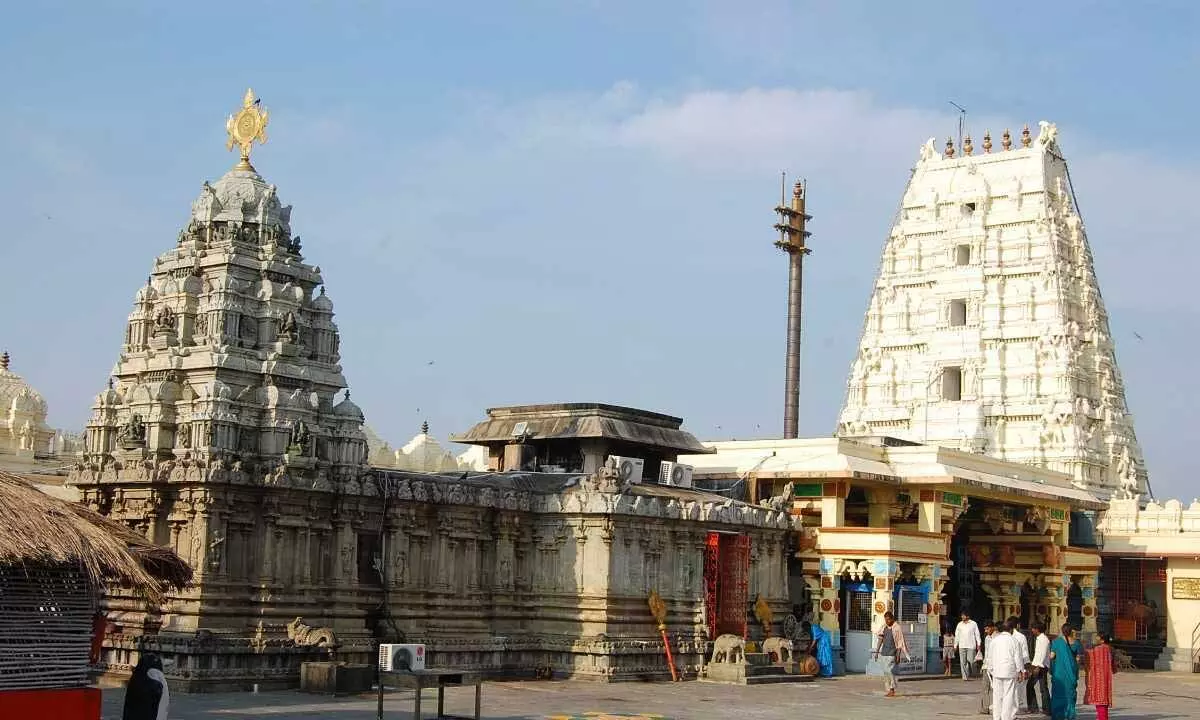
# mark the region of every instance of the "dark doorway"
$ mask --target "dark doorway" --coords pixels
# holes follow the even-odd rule
[[[748,611],[748,586],[750,562],[750,538],[744,534],[708,533],[705,552],[704,580],[705,586],[705,604],[710,638],[714,639],[722,634],[733,634],[744,638],[746,634]]]

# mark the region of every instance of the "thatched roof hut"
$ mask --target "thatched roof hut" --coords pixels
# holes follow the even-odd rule
[[[105,583],[116,582],[134,587],[152,600],[159,600],[168,587],[181,588],[191,580],[192,570],[174,551],[155,545],[122,524],[106,518],[82,506],[51,497],[16,475],[0,470],[0,648],[0,689],[79,686],[85,683],[93,621]]]

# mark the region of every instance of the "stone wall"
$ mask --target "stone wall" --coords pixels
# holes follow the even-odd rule
[[[158,478],[143,483],[81,484],[84,502],[129,523],[190,558],[197,571],[195,585],[154,609],[114,589],[107,602],[119,631],[106,642],[106,669],[112,677],[128,673],[140,648],[160,652],[171,662],[168,675],[181,689],[198,690],[296,684],[300,661],[323,658],[371,663],[378,640],[427,643],[431,664],[478,669],[497,674],[526,674],[547,665],[560,674],[605,680],[669,677],[661,641],[645,601],[652,588],[668,603],[668,631],[678,664],[693,673],[702,662],[705,639],[703,574],[705,538],[713,530],[749,534],[752,548],[747,609],[761,593],[781,618],[787,609],[786,552],[791,516],[690,490],[655,486],[603,487],[594,479],[553,475],[495,475],[463,480],[380,469],[340,492],[244,483],[194,483]],[[328,628],[336,639],[331,645],[288,636],[287,625],[300,616],[309,627]]]

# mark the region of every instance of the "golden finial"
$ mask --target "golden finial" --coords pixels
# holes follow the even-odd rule
[[[985,154],[991,153],[992,146],[990,130],[985,130],[982,147]]]
[[[1021,135],[1021,143],[1024,148],[1028,148],[1031,147],[1032,141],[1030,130],[1028,124],[1026,124],[1023,129]]]
[[[1002,138],[1002,148],[1007,151],[1011,149],[1012,141],[1010,130],[1006,128],[1003,133]]]
[[[955,155],[955,150],[953,142],[953,139],[948,137],[945,148],[944,152],[944,156],[948,158],[953,158]]]
[[[226,126],[228,136],[227,143],[227,150],[232,150],[235,145],[240,149],[240,160],[234,169],[255,171],[249,160],[252,144],[257,141],[260,145],[267,141],[266,129],[269,117],[267,111],[261,107],[261,101],[256,98],[252,89],[248,89],[243,99],[243,106],[238,112],[229,116]]]
[[[973,154],[973,148],[972,141],[970,135],[966,135],[964,138],[963,151],[965,155],[969,156]]]

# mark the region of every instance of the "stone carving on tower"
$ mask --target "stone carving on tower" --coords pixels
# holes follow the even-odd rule
[[[29,458],[49,453],[55,432],[46,423],[48,408],[43,396],[30,386],[21,376],[10,370],[10,354],[5,350],[0,356],[0,452],[8,452]]]
[[[1146,490],[1146,469],[1133,426],[1086,235],[1054,124],[1042,121],[1035,141],[1026,126],[1017,149],[1006,129],[1002,151],[978,155],[935,152],[934,139],[923,145],[885,247],[839,419],[839,435],[890,435],[1047,467],[1073,475],[1076,484],[1104,496],[1135,496]]]
[[[184,591],[167,620],[148,614],[147,625],[163,621],[171,631],[247,632],[264,619],[264,599],[306,583],[327,595],[343,573],[328,562],[352,535],[351,525],[333,523],[348,496],[362,497],[367,470],[363,412],[350,400],[340,361],[338,330],[320,268],[305,261],[291,227],[291,210],[249,162],[252,143],[264,141],[267,115],[250,91],[238,113],[229,119],[230,147],[239,148],[239,162],[218,181],[204,183],[174,247],[157,257],[145,285],[137,290],[108,387],[97,396],[80,455],[69,476],[85,504],[142,532],[149,540],[176,548],[195,569],[194,590]],[[289,595],[299,608],[311,601]],[[274,630],[281,637],[284,623],[281,617]]]

